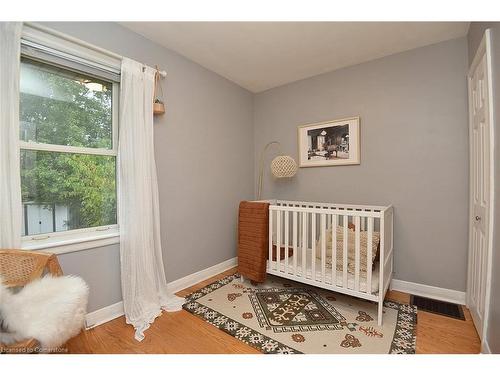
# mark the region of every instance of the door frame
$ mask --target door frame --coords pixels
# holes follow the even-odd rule
[[[484,314],[481,336],[482,349],[486,342],[486,334],[488,325],[490,301],[492,272],[493,239],[494,221],[494,204],[495,160],[494,156],[495,130],[493,107],[492,63],[491,46],[491,30],[487,29],[484,34],[468,72],[467,77],[468,90],[469,112],[469,120],[468,124],[469,130],[469,236],[468,259],[471,253],[472,241],[473,212],[472,209],[473,198],[472,177],[472,159],[470,151],[472,150],[471,138],[472,122],[473,121],[472,110],[471,86],[470,81],[474,70],[485,54],[486,58],[486,72],[488,80],[488,108],[489,130],[489,152],[490,164],[489,179],[490,189],[488,220],[488,227],[487,260],[486,268],[485,297]],[[469,308],[469,296],[471,273],[470,263],[468,260],[466,303]]]

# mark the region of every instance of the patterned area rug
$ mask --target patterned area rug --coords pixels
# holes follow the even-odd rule
[[[239,275],[235,274],[211,284],[189,295],[183,309],[196,315],[227,333],[265,353],[274,353],[289,354],[299,353],[322,354],[376,353],[385,354],[390,353],[415,354],[417,310],[415,306],[385,301],[383,326],[379,327],[376,322],[377,305],[371,302],[294,282],[270,275],[265,283],[254,286],[247,280],[241,284]]]

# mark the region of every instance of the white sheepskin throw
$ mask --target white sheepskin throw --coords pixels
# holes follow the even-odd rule
[[[14,293],[3,285],[0,279],[0,343],[9,345],[15,342],[30,338],[34,338],[40,342],[42,349],[49,350],[59,347],[72,337],[77,335],[84,325],[89,290],[87,285],[80,277],[72,276],[55,277],[48,275],[26,285],[18,293]]]

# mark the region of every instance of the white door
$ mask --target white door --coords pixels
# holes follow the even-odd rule
[[[490,261],[492,230],[490,226],[492,220],[491,216],[492,190],[492,165],[493,161],[492,152],[492,118],[490,114],[491,104],[491,84],[489,70],[489,34],[486,34],[471,67],[468,78],[469,104],[470,178],[470,201],[469,212],[470,216],[467,297],[467,303],[479,335],[482,339],[485,324],[487,320],[487,308],[489,296]]]

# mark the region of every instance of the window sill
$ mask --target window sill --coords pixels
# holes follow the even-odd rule
[[[90,232],[78,233],[53,237],[41,240],[26,239],[22,241],[21,247],[23,250],[40,251],[46,251],[55,254],[62,254],[86,250],[90,249],[114,244],[118,244],[120,239],[118,229],[118,227],[111,232],[101,233],[94,231]]]

